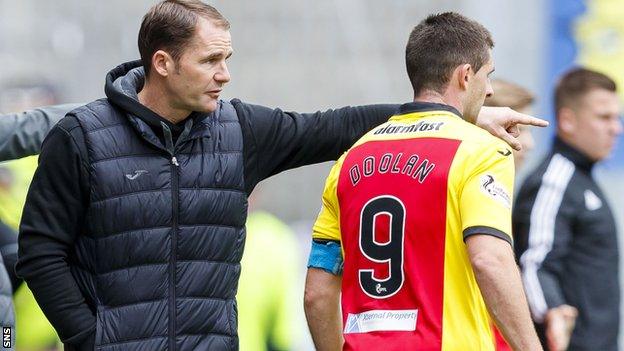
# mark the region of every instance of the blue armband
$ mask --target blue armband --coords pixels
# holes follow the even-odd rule
[[[343,266],[343,261],[340,243],[333,241],[317,241],[313,240],[307,267],[318,268],[335,275],[339,275],[342,274]]]

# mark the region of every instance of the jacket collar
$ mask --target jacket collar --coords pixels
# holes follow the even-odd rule
[[[214,114],[194,112],[183,123],[174,124],[143,105],[138,100],[138,92],[142,89],[145,79],[144,69],[140,60],[136,60],[119,65],[108,73],[106,77],[105,88],[105,93],[109,101],[114,105],[122,109],[127,113],[131,123],[145,139],[156,146],[163,148],[163,143],[154,135],[153,130],[160,130],[166,127],[171,131],[175,131],[182,132],[191,122],[193,127],[190,133],[191,138],[204,137],[210,137],[210,131],[208,127],[209,120],[208,118]]]
[[[445,111],[450,112],[459,117],[462,118],[462,114],[458,110],[451,106],[444,104],[428,102],[416,101],[414,102],[406,103],[400,106],[399,109],[398,115],[402,115],[407,114],[420,112],[439,111]]]
[[[594,161],[593,161],[580,151],[576,149],[562,140],[556,136],[553,145],[553,152],[561,154],[574,163],[576,167],[587,171],[591,171],[595,163]]]

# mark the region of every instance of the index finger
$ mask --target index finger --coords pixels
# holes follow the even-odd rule
[[[528,125],[540,127],[547,127],[549,124],[549,122],[545,120],[531,116],[532,115],[525,114],[518,112],[517,111],[513,120],[516,124]]]

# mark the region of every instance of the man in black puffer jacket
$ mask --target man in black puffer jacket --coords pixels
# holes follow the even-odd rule
[[[138,38],[142,60],[121,65],[106,75],[106,97],[71,111],[47,137],[26,203],[20,230],[18,273],[22,275],[68,349],[93,350],[238,350],[236,296],[245,232],[248,196],[259,181],[285,170],[336,158],[359,137],[394,113],[397,105],[351,107],[308,114],[291,113],[236,101],[219,101],[219,92],[230,79],[225,60],[231,55],[229,24],[215,9],[196,0],[166,0],[154,6],[144,18]],[[500,126],[511,126],[525,115],[514,115],[498,119]]]

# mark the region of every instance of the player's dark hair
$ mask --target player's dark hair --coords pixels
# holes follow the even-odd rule
[[[454,12],[447,12],[429,16],[415,27],[410,34],[406,49],[406,63],[408,75],[416,96],[424,89],[430,89],[442,93],[449,82],[453,69],[462,64],[470,64],[476,73],[489,59],[489,50],[495,46],[489,31],[479,23]]]
[[[617,87],[615,82],[607,76],[601,73],[581,67],[577,67],[566,72],[560,79],[555,90],[555,111],[557,114],[562,107],[574,107],[583,96],[593,89],[604,89],[612,92],[616,92]]]
[[[230,23],[215,8],[198,0],[166,0],[160,2],[152,7],[143,18],[138,37],[138,46],[146,77],[150,72],[153,54],[159,50],[166,50],[171,56],[177,62],[193,37],[199,17],[205,18],[218,27],[229,31]]]

